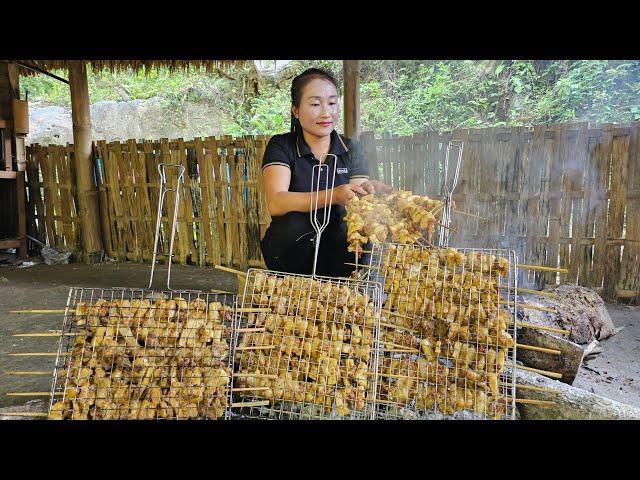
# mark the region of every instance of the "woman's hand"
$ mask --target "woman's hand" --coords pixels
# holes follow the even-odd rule
[[[357,194],[363,195],[367,195],[369,193],[359,185],[348,183],[350,184],[344,184],[333,188],[332,204],[344,205],[350,200]]]
[[[358,185],[363,188],[368,194],[373,194],[377,192],[385,194],[393,191],[393,188],[377,180],[366,180]]]

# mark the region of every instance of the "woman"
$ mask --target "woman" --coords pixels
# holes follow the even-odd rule
[[[311,198],[315,198],[315,192],[311,193],[312,167],[323,161],[332,173],[336,161],[336,174],[332,197],[331,190],[320,190],[318,198],[318,221],[322,225],[325,200],[331,196],[332,207],[328,226],[322,233],[316,271],[317,275],[336,276],[348,276],[355,268],[346,264],[355,262],[355,254],[347,251],[346,224],[343,219],[345,211],[344,205],[356,195],[367,195],[377,191],[386,192],[392,189],[376,180],[369,180],[368,164],[361,151],[350,140],[339,135],[335,130],[339,115],[338,94],[338,83],[331,74],[323,70],[311,68],[294,78],[291,88],[292,111],[292,129],[290,133],[273,136],[266,147],[262,164],[264,189],[272,221],[261,243],[262,254],[268,269],[291,273],[308,274],[312,272],[316,236],[309,217]],[[320,178],[321,188],[326,185],[326,168]]]

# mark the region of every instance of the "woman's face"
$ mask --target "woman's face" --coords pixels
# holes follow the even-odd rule
[[[293,106],[292,113],[298,118],[303,129],[308,133],[317,137],[324,137],[330,135],[337,124],[339,114],[338,97],[336,88],[331,81],[317,78],[311,81],[305,86],[303,90],[299,107]]]

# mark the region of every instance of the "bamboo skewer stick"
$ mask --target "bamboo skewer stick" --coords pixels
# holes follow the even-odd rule
[[[267,390],[270,388],[268,387],[243,387],[241,388],[234,388],[231,390],[235,392],[250,391],[262,391]]]
[[[520,398],[516,398],[515,401],[516,403],[525,404],[529,404],[544,405],[548,406],[555,405],[555,402],[543,400],[526,399]]]
[[[412,320],[416,317],[409,316],[395,312],[392,311],[387,309],[381,309],[382,313],[386,313],[385,314],[399,317],[408,319]]]
[[[265,346],[248,346],[236,347],[236,350],[266,350],[271,349],[276,347],[276,345],[269,345]]]
[[[455,233],[457,233],[457,230],[453,228],[447,226],[439,222],[436,222],[436,224],[443,228],[444,228],[451,231]]]
[[[357,266],[363,268],[375,269],[378,267],[361,264],[348,262],[344,262],[345,265],[353,266]]]
[[[432,247],[434,247],[433,243],[431,242],[427,239],[421,234],[420,235],[421,239],[425,242],[426,242],[427,246]]]
[[[248,307],[244,308],[238,308],[235,312],[242,313],[269,313],[272,311],[271,308],[265,307]]]
[[[551,349],[542,347],[529,345],[521,344],[517,343],[516,346],[523,349],[528,350],[540,351],[541,352],[548,353],[556,355],[560,355],[563,353],[559,350]]]
[[[519,303],[518,302],[517,307],[524,309],[542,311],[552,313],[557,313],[557,311],[549,308],[536,306],[534,305],[523,303]],[[503,305],[511,307],[515,307],[517,305],[513,302],[500,302],[499,301],[498,306]]]
[[[7,416],[26,417],[48,417],[48,413],[30,412],[9,412],[5,413],[1,413],[0,416]]]
[[[18,376],[48,376],[52,375],[52,371],[9,371],[4,373],[7,375]]]
[[[510,288],[505,286],[499,288],[511,291],[516,291],[516,293],[526,293],[535,295],[559,300],[561,298],[558,295],[550,292],[546,292],[535,290],[518,287],[517,289]]]
[[[442,203],[433,209],[428,213],[430,213],[435,217],[436,214],[440,212],[444,207],[444,202]]]
[[[11,356],[56,356],[58,352],[28,352],[24,353],[11,353],[7,355]],[[68,356],[70,354],[67,352],[61,352],[60,355],[64,356]]]
[[[556,267],[549,267],[536,265],[522,264],[516,264],[516,267],[530,270],[539,271],[556,272],[568,274],[568,270],[566,268]]]
[[[382,344],[393,347],[397,347],[397,348],[406,350],[408,352],[412,352],[417,353],[421,352],[419,350],[415,348],[397,344],[390,342],[380,341]]]
[[[57,332],[59,333],[51,332],[37,332],[33,333],[28,333],[14,334],[11,336],[18,337],[51,337],[70,336],[74,336],[85,335],[80,333],[67,333]]]
[[[10,396],[50,396],[52,392],[8,392],[7,395]],[[64,392],[54,392],[53,395],[56,396],[62,396]]]
[[[487,221],[488,219],[484,217],[478,215],[463,211],[457,210],[451,210],[455,213],[456,213],[472,217],[480,219],[484,221]]]
[[[277,374],[269,374],[253,373],[247,372],[249,373],[233,373],[234,378],[235,377],[248,377],[265,378],[269,378],[273,379],[277,378]]]
[[[555,390],[550,388],[534,386],[520,384],[516,384],[516,389],[528,390],[544,392],[549,393],[553,393],[557,394],[558,392]]]
[[[558,379],[562,378],[562,374],[557,372],[553,372],[544,370],[536,369],[535,368],[516,365],[514,368],[521,370],[533,372],[538,373],[542,375],[557,379]]]
[[[215,265],[214,268],[223,271],[230,273],[233,273],[240,276],[247,276],[247,273],[239,270],[237,270],[219,265]]]
[[[231,408],[253,407],[254,406],[267,406],[271,403],[267,400],[263,401],[249,402],[240,402],[231,404]]]
[[[8,313],[23,314],[36,314],[59,313],[65,313],[65,309],[29,309],[25,310],[13,310]],[[73,310],[69,310],[69,313],[74,313],[75,311]]]
[[[261,327],[259,328],[240,328],[235,331],[243,333],[246,332],[263,332],[266,330],[265,327]]]
[[[380,322],[380,326],[388,328],[392,328],[400,330],[404,330],[413,333],[417,333],[417,331],[412,329],[397,325]]]
[[[570,331],[556,328],[537,325],[525,322],[518,321],[516,324],[517,327],[522,327],[536,329],[553,332],[555,333],[566,334],[570,334]],[[509,323],[513,325],[513,322]]]
[[[211,293],[226,294],[235,294],[232,292],[225,291],[223,290],[211,289],[210,291]]]

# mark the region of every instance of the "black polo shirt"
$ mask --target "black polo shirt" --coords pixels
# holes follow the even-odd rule
[[[312,192],[312,167],[321,163],[314,156],[303,137],[301,130],[297,132],[275,135],[271,138],[266,147],[262,164],[262,169],[272,165],[283,165],[291,170],[290,192]],[[361,148],[349,139],[340,135],[334,129],[331,133],[331,141],[329,153],[336,155],[337,160],[332,156],[326,157],[325,164],[329,167],[328,171],[332,174],[334,161],[337,161],[334,187],[349,183],[350,179],[357,178],[369,178],[368,162],[364,156]],[[333,205],[331,216],[338,215],[342,216],[344,212],[344,207]],[[320,189],[324,190],[326,186],[326,169],[323,169],[320,179]],[[329,187],[332,182],[329,178]]]

